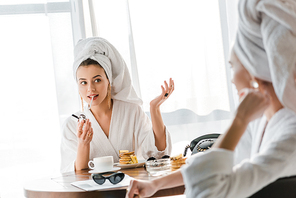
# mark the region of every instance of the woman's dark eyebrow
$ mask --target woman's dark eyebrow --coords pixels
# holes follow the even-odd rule
[[[93,79],[97,77],[103,77],[101,75],[97,75],[93,77]],[[87,80],[84,78],[79,78],[79,80]]]
[[[97,77],[103,77],[101,75],[97,75],[93,77],[93,79]]]

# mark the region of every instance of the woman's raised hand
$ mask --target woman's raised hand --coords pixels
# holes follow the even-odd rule
[[[172,93],[174,90],[174,82],[171,77],[168,84],[165,80],[164,82],[164,86],[162,85],[161,87],[162,91],[161,95],[160,95],[154,99],[150,102],[150,107],[154,108],[158,108],[165,100],[169,98],[169,97]]]
[[[241,120],[246,122],[248,123],[262,116],[262,115],[270,103],[270,96],[267,94],[262,94],[260,91],[251,89],[244,89],[238,94],[242,96],[241,102],[238,107],[236,111],[236,117],[240,118]]]
[[[90,143],[93,137],[93,130],[91,126],[91,121],[90,123],[89,119],[85,119],[87,120],[82,120],[78,122],[77,132],[77,136],[79,141],[79,144],[83,144],[86,145]]]

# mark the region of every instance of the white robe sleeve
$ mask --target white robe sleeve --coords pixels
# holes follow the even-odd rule
[[[188,160],[188,164],[181,169],[186,189],[186,196],[189,198],[210,197],[220,198],[234,198],[247,197],[253,194],[265,186],[279,178],[295,175],[296,173],[294,165],[296,162],[296,158],[295,154],[296,150],[296,144],[295,129],[292,128],[288,135],[284,135],[279,139],[270,144],[269,148],[255,155],[250,159],[246,159],[239,164],[233,167],[233,152],[222,149],[212,149],[207,152],[194,156]]]
[[[247,159],[249,159],[251,155],[252,139],[252,135],[250,127],[250,125],[249,124],[245,132],[241,138],[238,144],[235,149],[234,156],[234,163],[233,165],[239,164],[242,160]]]
[[[172,146],[170,134],[166,128],[165,134],[166,132],[166,147],[163,151],[159,151],[155,145],[155,140],[154,133],[152,129],[152,125],[150,120],[148,116],[143,111],[139,105],[137,111],[136,115],[137,117],[135,125],[136,130],[135,135],[136,139],[136,150],[140,150],[141,154],[144,159],[148,159],[150,157],[160,158],[165,155],[169,155],[171,154]]]
[[[77,155],[77,148],[78,142],[76,134],[77,123],[78,122],[71,119],[73,118],[69,117],[65,122],[63,125],[62,133],[61,148],[61,165],[60,170],[62,173],[67,172],[74,171],[75,169],[74,164],[75,166],[75,162]]]

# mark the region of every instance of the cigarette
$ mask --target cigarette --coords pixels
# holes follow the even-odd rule
[[[88,109],[90,110],[91,108],[92,103],[95,96],[92,96],[92,98]]]

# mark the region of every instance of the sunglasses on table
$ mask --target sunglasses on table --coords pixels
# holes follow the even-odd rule
[[[125,176],[125,174],[121,172],[107,172],[105,173],[100,173],[92,174],[92,178],[97,184],[101,185],[105,183],[106,179],[107,179],[113,184],[117,184],[123,180]],[[109,176],[104,176],[104,175],[108,175]]]
[[[171,157],[168,155],[163,155],[165,156],[161,157],[161,159],[166,159]],[[146,161],[157,160],[156,158],[152,157],[151,157],[147,159],[148,160]]]
[[[144,169],[147,170],[147,167],[146,166],[150,166],[149,165],[147,165],[147,163],[150,163],[150,165],[151,166],[158,166],[154,163],[156,162],[161,163],[163,166],[163,163],[166,163],[162,161],[166,159],[170,159],[170,156],[169,155],[165,155],[159,159],[157,159],[153,157],[148,158],[145,164],[144,165]]]

